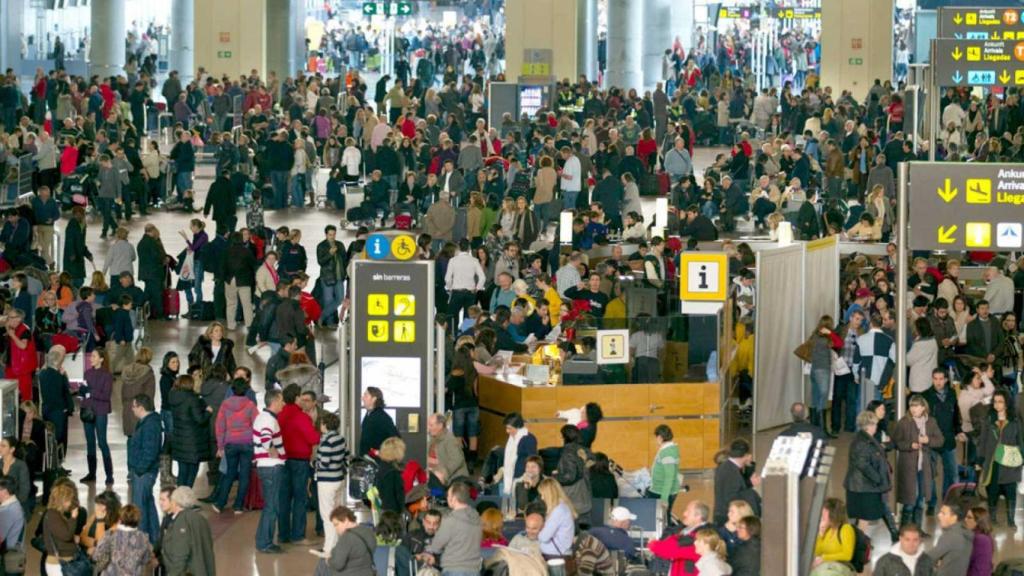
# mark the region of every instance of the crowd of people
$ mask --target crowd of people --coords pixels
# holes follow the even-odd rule
[[[631,511],[614,507],[608,524],[591,514],[594,500],[618,496],[613,464],[592,447],[602,413],[588,404],[582,425],[566,425],[552,460],[516,413],[504,418],[508,442],[490,454],[480,450],[479,378],[496,370],[489,360],[500,352],[527,353],[556,333],[562,363],[595,363],[595,341],[574,332],[589,327],[630,327],[634,366],[629,376],[598,370],[575,383],[660,382],[666,335],[657,317],[674,310],[679,253],[744,228],[776,235],[784,221],[804,240],[832,234],[868,242],[895,239],[896,166],[927,154],[928,144],[905,135],[900,90],[878,80],[861,99],[815,83],[815,43],[795,36],[780,47],[795,76],[779,89],[753,90],[742,50],[723,38],[713,58],[666,53],[666,83],[642,94],[569,79],[557,84],[553,108],[489,125],[485,87],[500,59],[501,37],[459,30],[447,38],[429,31],[405,40],[393,74],[369,84],[357,71],[329,78],[317,69],[280,80],[255,71],[237,79],[200,72],[185,87],[173,71],[153,98],[153,71],[141,66],[132,76],[85,78],[40,70],[26,95],[10,70],[0,83],[0,166],[13,168],[28,153],[35,165],[32,202],[6,211],[0,237],[12,282],[3,299],[5,376],[17,380],[22,401],[17,434],[0,442],[0,531],[8,552],[39,543],[43,574],[60,574],[68,563],[92,563],[131,575],[156,562],[169,573],[213,574],[212,536],[199,502],[216,515],[260,510],[254,547],[267,555],[308,546],[330,574],[365,574],[380,563],[439,566],[446,575],[478,574],[482,565],[539,566],[552,561],[601,571],[619,559],[664,561],[671,574],[759,574],[761,501],[749,443],[734,440],[717,460],[713,505],[689,500],[680,520],[641,552],[630,536]],[[814,563],[820,574],[849,574],[866,561],[856,545],[867,522],[882,520],[898,545],[877,560],[876,574],[902,574],[901,566],[934,566],[939,574],[987,574],[991,569],[996,506],[1005,497],[1007,525],[1013,526],[1021,467],[1018,384],[1024,361],[1014,290],[1024,286],[1023,272],[988,254],[970,253],[971,261],[989,263],[985,294],[972,294],[958,276],[960,261],[917,259],[909,287],[895,287],[895,244],[887,257],[871,264],[860,256],[846,264],[841,322],[824,317],[802,348],[812,384],[809,406],[794,406],[794,427],[827,438],[854,431],[845,499],[826,502]],[[417,258],[434,262],[437,323],[447,329],[449,414],[430,415],[427,461],[409,458],[379,389],[364,387],[361,440],[351,453],[338,416],[328,412],[315,344],[350,311],[348,272],[372,231],[389,227],[417,231]],[[1003,161],[1020,156],[1022,121],[1019,93],[977,101],[968,91],[950,91],[944,99],[940,158]],[[91,515],[82,509],[61,457],[75,412],[87,438],[86,483],[116,484],[106,428],[118,411],[127,441],[130,505],[108,490],[97,495]],[[912,290],[908,415],[893,422],[895,289]],[[152,349],[136,345],[148,321],[188,316],[206,327],[187,354],[168,352],[154,371]],[[673,507],[680,492],[679,450],[669,426],[658,426],[648,496]],[[309,257],[299,229],[266,227],[264,211],[340,210],[343,222],[326,226]],[[157,209],[186,212],[185,251],[170,255],[155,224],[135,239],[126,224]],[[751,325],[755,259],[748,245],[728,243],[739,320]],[[372,503],[374,527],[362,526],[341,488],[352,467],[371,464],[377,473],[371,489],[358,497]],[[373,55],[363,31],[354,27],[329,38],[324,51],[358,69]],[[634,281],[657,294],[657,314],[628,319],[625,294]],[[103,263],[87,274],[89,210],[109,244]],[[161,106],[173,115],[173,146],[164,150],[146,134]],[[948,495],[962,474],[974,474],[989,507]],[[668,222],[648,222],[642,198],[669,197]],[[263,347],[272,351],[262,378],[235,360]],[[701,175],[694,168],[696,146],[728,145]],[[923,522],[934,513],[943,532],[936,546],[922,553]],[[214,181],[202,199],[194,183],[201,162],[215,163]],[[85,358],[84,379],[72,385],[63,364],[78,352]],[[562,210],[573,210],[571,247],[559,250]],[[34,540],[23,533],[37,503],[46,509]],[[191,491],[204,464],[212,491],[201,500]],[[481,493],[512,502],[510,510],[477,502]],[[901,508],[898,523],[884,496],[895,488]],[[64,229],[61,262],[53,250],[54,226]],[[346,246],[338,227],[355,232]]]

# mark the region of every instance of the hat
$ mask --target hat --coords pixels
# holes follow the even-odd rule
[[[619,505],[618,507],[613,508],[610,514],[610,519],[614,521],[622,521],[626,520],[635,521],[638,517],[628,509]]]
[[[408,505],[419,501],[430,496],[430,492],[426,485],[419,484],[413,487],[405,497],[405,504]]]
[[[858,298],[870,297],[872,295],[872,291],[865,287],[857,289],[855,296]]]

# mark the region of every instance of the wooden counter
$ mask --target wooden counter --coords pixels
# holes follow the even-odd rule
[[[720,446],[720,384],[713,383],[586,385],[525,387],[520,376],[511,375],[500,377],[481,376],[479,384],[481,415],[480,453],[484,454],[494,446],[505,443],[507,438],[502,422],[504,416],[512,412],[520,412],[526,420],[529,430],[537,437],[539,447],[562,446],[559,429],[566,423],[555,416],[556,412],[581,407],[592,401],[600,404],[604,413],[593,450],[604,453],[627,470],[649,467],[657,450],[653,434],[657,425],[666,424],[672,428],[681,456],[681,470],[700,470],[714,467],[714,456]]]

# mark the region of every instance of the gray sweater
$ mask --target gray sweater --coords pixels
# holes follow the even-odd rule
[[[974,533],[958,523],[948,529],[944,529],[935,546],[928,554],[935,560],[935,576],[956,576],[966,574],[970,561],[973,544]]]
[[[360,525],[346,531],[345,534],[341,535],[331,553],[328,563],[331,576],[376,576],[373,558],[373,551],[376,547],[376,538],[372,528]]]
[[[136,252],[134,246],[126,240],[117,240],[111,247],[108,253],[103,269],[105,273],[109,272],[111,275],[116,276],[123,272],[128,272],[134,274],[134,262],[136,259]]]
[[[440,528],[426,551],[435,555],[440,555],[440,564],[444,571],[461,572],[475,572],[481,569],[481,556],[480,547],[482,536],[482,530],[480,518],[475,510],[469,507],[453,511],[443,518]]]

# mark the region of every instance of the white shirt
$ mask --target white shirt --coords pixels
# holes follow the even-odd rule
[[[570,191],[580,192],[582,189],[581,185],[582,181],[582,173],[580,161],[575,155],[571,155],[566,161],[562,171],[561,180],[561,188],[563,192]]]
[[[486,275],[479,261],[468,252],[459,252],[449,261],[445,279],[445,286],[448,291],[462,290],[469,291],[479,291],[485,288]]]
[[[357,176],[360,174],[361,156],[361,152],[356,146],[349,146],[344,149],[341,160],[341,163],[344,167],[346,176]]]

